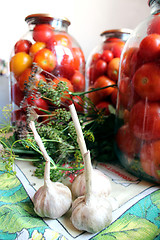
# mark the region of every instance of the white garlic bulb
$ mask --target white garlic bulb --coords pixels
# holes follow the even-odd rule
[[[63,184],[58,182],[52,182],[50,179],[50,158],[47,153],[45,149],[42,141],[36,130],[35,126],[33,121],[31,121],[29,125],[34,135],[35,140],[37,143],[40,149],[41,150],[46,161],[45,165],[44,180],[44,185],[38,189],[33,198],[34,208],[34,209],[37,214],[38,215],[42,217],[48,217],[54,219],[58,218],[65,214],[70,208],[72,203],[72,196],[71,192],[69,188]]]
[[[102,195],[107,197],[111,192],[111,184],[109,179],[107,176],[97,169],[93,169],[92,172],[92,188],[93,194],[97,194]],[[85,175],[84,171],[82,172],[76,176],[72,184],[72,188],[71,188],[73,196],[76,198],[80,196],[86,195],[85,194]]]
[[[49,179],[44,178],[44,185],[38,189],[33,198],[34,208],[34,209],[37,214],[38,215],[42,217],[48,217],[54,219],[58,218],[62,216],[68,211],[71,206],[72,201],[72,197],[71,192],[69,188],[63,184],[58,182],[53,182]],[[47,169],[47,165],[50,162],[46,162],[46,167]]]
[[[82,181],[84,181],[83,187],[84,195],[79,197],[73,202],[72,207],[72,212],[71,219],[73,226],[79,230],[83,230],[94,233],[99,231],[106,227],[111,223],[112,219],[112,206],[109,201],[108,195],[110,191],[110,185],[107,178],[107,189],[106,194],[102,190],[100,194],[95,190],[94,183],[95,185],[94,178],[94,171],[91,163],[90,152],[87,150],[85,142],[80,124],[78,118],[75,108],[72,103],[69,107],[74,124],[76,131],[77,135],[77,139],[84,162],[84,173],[80,175],[82,178],[80,183],[77,184],[81,187],[79,184],[82,184]],[[98,189],[102,184],[104,188],[103,180],[98,184]]]
[[[75,228],[79,230],[83,230],[88,232],[95,233],[103,229],[109,225],[111,223],[112,219],[112,207],[109,201],[105,198],[92,195],[92,196],[89,201],[86,202],[86,197],[84,196],[79,197],[73,202],[72,209],[71,221]]]
[[[84,156],[84,160],[85,166],[84,170],[85,182],[85,195],[79,197],[73,202],[72,207],[72,212],[71,219],[73,226],[79,230],[83,230],[94,233],[99,231],[106,227],[111,223],[112,219],[112,206],[107,196],[103,194],[95,194],[93,190],[93,169],[91,166],[90,152],[88,150],[87,152]]]

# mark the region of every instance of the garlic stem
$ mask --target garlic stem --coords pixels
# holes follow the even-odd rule
[[[92,193],[92,169],[93,171],[92,167],[90,153],[89,149],[84,155],[84,165],[85,181],[86,185],[85,186],[86,191],[85,194],[85,198],[86,204],[89,203]]]
[[[84,155],[87,151],[87,149],[83,134],[80,124],[76,110],[74,104],[71,104],[69,107],[72,119],[73,120],[77,135],[77,141],[79,145],[82,156],[83,158],[84,156]]]
[[[34,138],[42,153],[46,161],[50,161],[50,158],[47,152],[41,139],[36,129],[34,121],[31,121],[29,124],[30,127],[33,133],[34,137]]]
[[[35,140],[41,151],[43,155],[45,160],[46,160],[44,175],[44,181],[46,185],[46,182],[50,180],[50,158],[47,152],[41,139],[36,129],[34,121],[30,121],[29,125],[33,133],[34,137]]]
[[[92,166],[91,162],[90,151],[88,150],[87,152],[87,149],[83,134],[78,117],[74,104],[71,104],[69,107],[72,118],[72,120],[73,120],[77,135],[77,141],[79,145],[80,149],[84,162],[84,171],[85,175],[86,189],[85,199],[86,203],[88,203],[90,199],[92,190]]]

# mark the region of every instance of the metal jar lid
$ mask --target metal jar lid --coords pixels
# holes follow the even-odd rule
[[[100,34],[100,36],[106,36],[107,38],[114,37],[119,38],[125,40],[127,40],[129,35],[133,32],[132,31],[131,29],[123,28],[121,29],[113,29],[105,31]]]
[[[56,16],[56,18],[48,14],[40,13],[36,14],[34,14],[28,15],[25,19],[25,21],[29,24],[38,24],[47,23],[51,24],[54,20],[60,21],[68,26],[71,24],[69,20],[66,18],[57,18]]]

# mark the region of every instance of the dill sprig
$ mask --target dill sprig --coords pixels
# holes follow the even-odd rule
[[[15,159],[32,161],[36,168],[35,175],[38,177],[43,177],[44,173],[45,160],[35,141],[32,133],[28,127],[29,121],[34,119],[35,121],[37,131],[43,142],[48,154],[51,158],[51,180],[56,181],[61,179],[69,174],[78,173],[83,167],[83,161],[77,141],[77,136],[73,122],[72,122],[70,113],[66,104],[62,103],[62,98],[65,99],[70,95],[69,101],[72,101],[72,96],[81,96],[86,104],[85,107],[88,110],[79,114],[79,118],[84,136],[87,146],[91,153],[93,159],[104,161],[112,160],[115,157],[113,147],[114,121],[115,116],[114,109],[112,109],[110,116],[104,116],[104,112],[97,109],[87,96],[87,92],[79,93],[70,93],[65,82],[60,82],[54,86],[54,82],[50,79],[46,82],[40,81],[36,89],[32,89],[32,83],[34,80],[36,72],[41,70],[34,65],[29,81],[25,87],[26,95],[22,103],[22,107],[28,95],[28,89],[30,95],[37,93],[44,99],[50,102],[52,107],[48,110],[39,109],[44,112],[43,116],[45,120],[38,121],[42,116],[37,114],[34,109],[34,106],[27,106],[27,122],[22,126],[13,126],[9,123],[0,128],[0,134],[1,132],[0,142],[4,147],[1,158],[5,164],[6,171],[11,172]],[[11,115],[11,109],[9,114],[8,108],[4,108],[3,112],[6,116]],[[13,131],[13,135],[8,139],[5,137],[7,132]],[[94,89],[88,92],[94,91],[98,91],[100,89]]]

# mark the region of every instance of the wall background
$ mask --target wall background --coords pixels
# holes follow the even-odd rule
[[[10,53],[16,41],[25,34],[28,30],[27,24],[24,20],[27,15],[35,13],[48,13],[55,16],[67,17],[71,22],[69,29],[69,33],[77,39],[83,50],[86,58],[87,58],[92,49],[101,41],[100,34],[102,32],[109,29],[120,28],[129,28],[133,29],[143,20],[149,15],[150,11],[148,4],[147,5],[148,0],[40,0],[29,0],[25,1],[19,0],[9,1],[11,0],[5,0],[1,6],[0,11],[0,58],[5,60],[8,62],[10,55]]]

